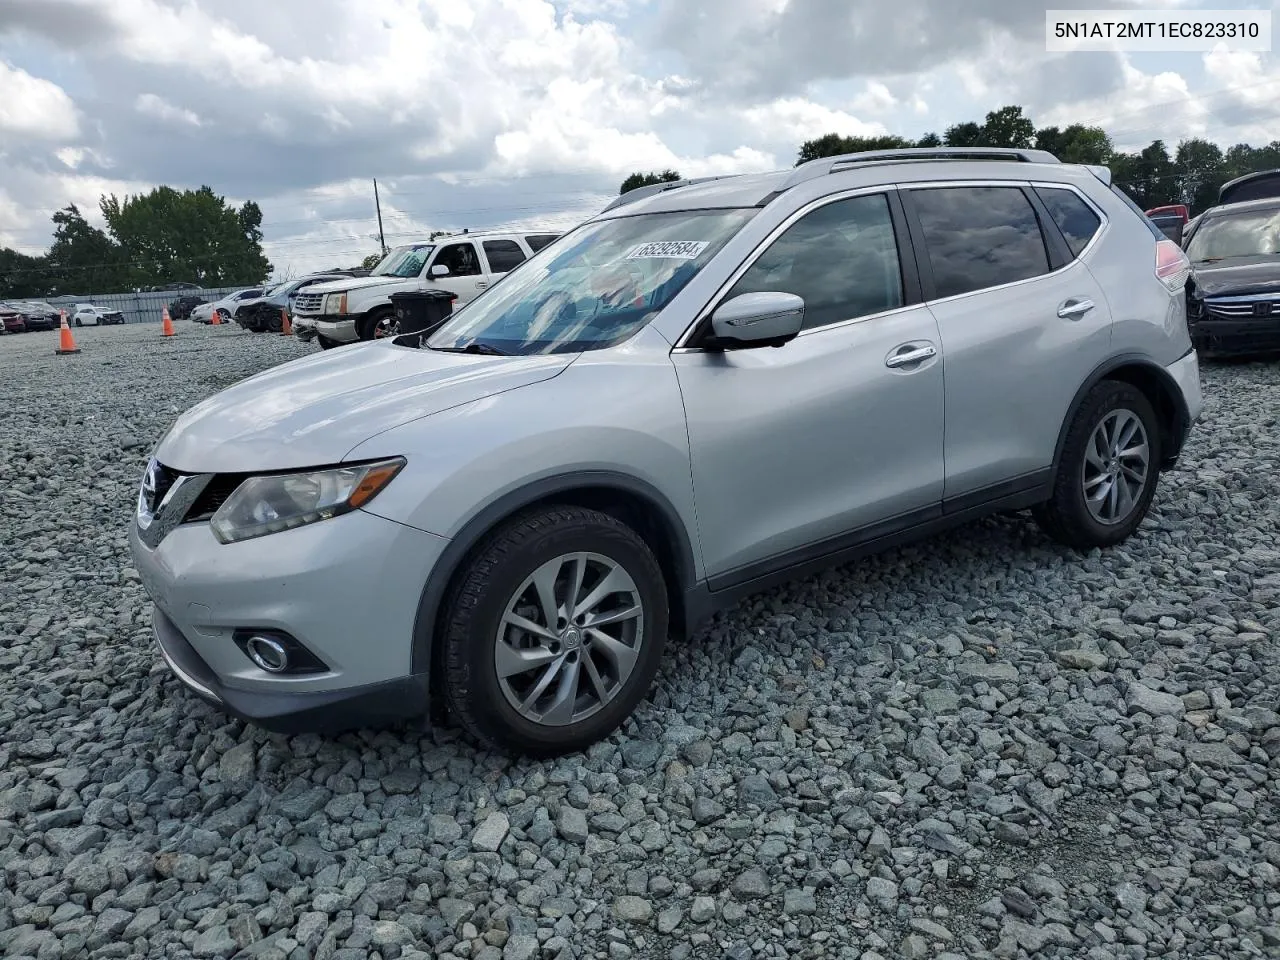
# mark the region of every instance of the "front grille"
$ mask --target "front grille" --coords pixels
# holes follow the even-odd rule
[[[213,477],[200,495],[185,514],[183,522],[192,522],[208,520],[226,501],[249,475],[245,474],[220,474]]]
[[[1227,298],[1206,298],[1205,307],[1210,316],[1225,319],[1269,319],[1273,317],[1280,319],[1280,300],[1273,297],[1231,297]]]
[[[323,294],[316,294],[300,293],[296,297],[294,305],[294,310],[299,313],[317,314],[321,312],[324,298]]]
[[[176,480],[181,474],[177,471],[171,469],[156,461],[153,474],[154,484],[154,493],[151,494],[149,506],[153,512],[163,500]]]

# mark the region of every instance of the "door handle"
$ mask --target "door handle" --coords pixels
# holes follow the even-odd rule
[[[478,281],[476,285],[478,289],[484,289],[488,285],[486,281]]]
[[[1094,309],[1095,305],[1090,299],[1085,298],[1069,300],[1060,307],[1057,314],[1059,318],[1077,320],[1084,316],[1085,314]]]
[[[885,361],[885,365],[890,368],[899,368],[915,364],[936,356],[938,350],[931,344],[926,344],[914,347],[908,344],[888,356]]]

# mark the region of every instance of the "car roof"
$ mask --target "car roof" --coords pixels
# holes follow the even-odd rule
[[[597,215],[597,219],[653,212],[760,207],[778,195],[833,174],[846,175],[832,185],[832,191],[928,180],[1014,179],[1071,183],[1091,178],[1110,186],[1111,170],[1100,166],[1063,163],[1046,151],[1009,148],[950,148],[944,147],[870,151],[820,158],[789,169],[763,173],[710,177],[651,185],[619,196]]]
[[[1218,205],[1207,209],[1199,216],[1209,218],[1224,214],[1228,215],[1238,213],[1267,210],[1280,208],[1280,197],[1271,197]]]

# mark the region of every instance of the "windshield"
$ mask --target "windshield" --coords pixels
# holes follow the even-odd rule
[[[283,292],[297,281],[283,281],[267,289],[264,296],[268,298]]]
[[[1237,257],[1280,255],[1280,207],[1218,216],[1205,220],[1189,241],[1186,251],[1188,257],[1195,263]]]
[[[420,274],[424,264],[434,248],[434,244],[414,244],[395,248],[370,272],[370,276],[386,276],[402,278],[414,278]]]
[[[426,343],[430,349],[457,350],[471,349],[522,355],[576,352],[613,346],[635,334],[687,284],[754,214],[756,210],[719,210],[646,214],[591,223],[549,245],[444,324]]]

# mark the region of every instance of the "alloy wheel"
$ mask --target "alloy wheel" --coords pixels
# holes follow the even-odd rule
[[[1150,476],[1150,445],[1141,419],[1129,409],[1118,409],[1108,412],[1096,426],[1087,444],[1082,469],[1082,480],[1086,505],[1091,516],[1100,524],[1113,525],[1125,521],[1139,503]]]
[[[582,721],[599,711],[622,691],[637,662],[644,633],[644,610],[637,584],[622,566],[599,553],[582,552],[565,554],[542,564],[522,583],[506,605],[496,636],[494,663],[499,684],[506,701],[525,719],[541,725],[564,726]]]

